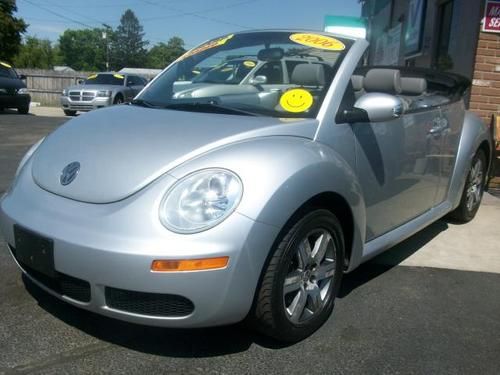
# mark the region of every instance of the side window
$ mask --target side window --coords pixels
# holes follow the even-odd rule
[[[274,62],[269,62],[263,65],[254,75],[255,76],[261,75],[266,76],[267,80],[267,84],[284,84],[283,76],[283,72],[282,68],[281,61],[276,61]]]

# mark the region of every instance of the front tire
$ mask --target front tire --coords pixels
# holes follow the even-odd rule
[[[307,337],[317,330],[329,317],[333,309],[335,297],[339,290],[343,271],[344,257],[344,240],[341,226],[337,218],[327,209],[310,210],[291,225],[273,251],[271,258],[264,272],[260,288],[258,291],[252,317],[257,329],[264,334],[284,342],[297,342]]]
[[[114,100],[113,103],[114,105],[118,105],[123,103],[124,101],[123,97],[121,95],[117,95]]]
[[[65,115],[68,116],[75,116],[77,111],[71,110],[64,110]]]
[[[486,156],[483,150],[478,150],[473,159],[471,165],[463,191],[459,206],[449,214],[449,217],[460,222],[465,223],[471,221],[475,216],[479,208],[484,190],[486,176],[487,166]]]
[[[17,110],[19,114],[28,114],[29,112],[29,105],[27,106],[18,107]]]

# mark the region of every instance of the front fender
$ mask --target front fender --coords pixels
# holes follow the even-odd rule
[[[177,179],[197,170],[208,168],[226,168],[238,174],[243,183],[244,191],[242,199],[238,207],[237,212],[255,220],[281,229],[295,212],[306,202],[316,195],[327,192],[337,193],[347,202],[353,216],[354,228],[352,259],[360,259],[365,231],[365,207],[362,192],[356,176],[347,162],[332,149],[320,143],[297,137],[263,137],[232,144],[219,148],[190,161],[168,172]]]
[[[472,160],[477,150],[483,142],[487,142],[489,147],[491,147],[491,134],[487,126],[479,117],[472,113],[467,111],[465,114],[463,127],[462,131],[452,180],[451,180],[449,192],[449,200],[452,204],[453,209],[457,207],[460,203],[461,196],[463,191]],[[491,156],[489,162],[491,165]]]

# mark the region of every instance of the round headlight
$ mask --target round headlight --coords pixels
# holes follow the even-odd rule
[[[237,175],[230,171],[222,169],[208,169],[196,172],[181,179],[167,192],[160,205],[160,220],[165,227],[175,232],[182,233],[193,233],[203,231],[213,227],[228,217],[236,208],[242,196],[243,187],[241,181]]]

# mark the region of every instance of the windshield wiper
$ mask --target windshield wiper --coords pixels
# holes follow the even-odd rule
[[[162,106],[157,105],[153,103],[143,99],[135,99],[130,102],[131,105],[135,105],[144,107],[149,108],[162,108]]]
[[[161,106],[166,109],[181,110],[186,110],[200,112],[218,113],[225,114],[234,114],[248,116],[260,116],[256,113],[232,107],[224,106],[216,103],[212,101],[208,102],[189,102],[173,103]]]

